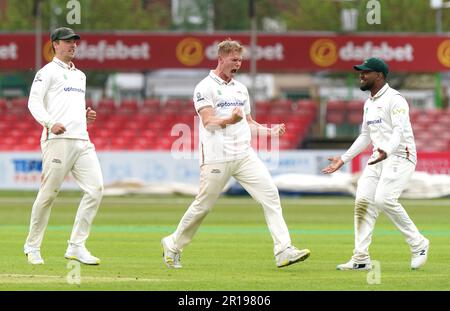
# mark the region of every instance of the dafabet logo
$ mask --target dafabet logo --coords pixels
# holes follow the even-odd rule
[[[185,38],[177,44],[176,49],[176,56],[179,61],[183,64],[187,66],[194,66],[198,64],[203,60],[204,56],[203,47],[202,43],[199,39],[193,38]]]
[[[450,67],[450,40],[445,40],[438,46],[437,53],[438,60],[445,66],[448,67]]]
[[[52,61],[54,54],[52,48],[52,42],[49,40],[43,45],[42,50],[42,54],[45,60],[48,62]]]
[[[310,48],[309,52],[311,60],[317,65],[323,67],[327,67],[333,65],[337,61],[338,57],[337,48],[336,44],[333,40],[327,39],[319,39],[314,41]]]

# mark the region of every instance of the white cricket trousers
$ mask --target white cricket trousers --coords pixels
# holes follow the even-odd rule
[[[424,245],[425,240],[398,200],[401,194],[408,184],[411,177],[415,169],[415,165],[407,159],[396,156],[390,156],[385,160],[373,165],[367,165],[358,181],[355,203],[354,218],[355,242],[355,247],[353,255],[353,259],[357,262],[365,262],[370,261],[369,251],[372,235],[377,217],[380,211],[385,213],[403,235],[412,252],[420,250]]]
[[[204,218],[209,213],[231,176],[235,178],[256,201],[262,205],[266,222],[272,237],[274,244],[274,251],[275,255],[283,251],[292,244],[287,226],[282,215],[282,211],[278,191],[272,179],[268,170],[256,154],[253,153],[242,159],[223,163],[202,165],[200,169],[200,182],[198,194],[182,218],[175,232],[168,237],[167,245],[173,251],[182,251],[183,248],[190,243],[192,239]]]
[[[90,141],[74,139],[50,139],[41,143],[41,147],[43,155],[41,183],[40,188],[32,208],[30,224],[30,230],[24,248],[25,253],[35,250],[39,250],[41,245],[48,222],[52,206],[59,192],[61,186],[66,176],[71,172],[75,180],[84,193],[79,205],[69,243],[76,245],[83,246],[89,235],[92,223],[101,201],[103,194],[103,179],[100,164],[96,154],[94,146]]]

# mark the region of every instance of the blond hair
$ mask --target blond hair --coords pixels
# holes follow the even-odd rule
[[[230,39],[232,38],[227,38],[218,44],[218,54],[223,56],[224,55],[228,55],[232,52],[237,51],[235,52],[243,53],[244,49],[242,45],[237,41]]]

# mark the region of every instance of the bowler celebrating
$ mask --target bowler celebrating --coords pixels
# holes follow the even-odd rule
[[[184,247],[190,243],[201,223],[212,208],[228,181],[233,176],[263,208],[266,221],[273,239],[275,260],[278,267],[283,267],[306,259],[311,254],[308,249],[299,250],[292,245],[288,229],[282,215],[278,191],[266,167],[256,155],[250,145],[251,139],[251,127],[260,133],[266,135],[282,135],[285,131],[285,124],[280,124],[271,128],[264,127],[253,120],[250,114],[250,105],[248,92],[245,86],[232,78],[241,67],[243,48],[238,42],[228,39],[218,44],[218,66],[196,86],[194,93],[194,103],[196,111],[200,117],[200,182],[199,193],[182,218],[174,233],[162,239],[163,259],[167,266],[171,268],[181,268],[181,253]]]

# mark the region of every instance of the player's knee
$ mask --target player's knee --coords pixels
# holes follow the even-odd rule
[[[43,201],[43,205],[46,206],[51,206],[51,205],[56,198],[59,192],[60,191],[54,191],[50,193],[41,194],[41,200]]]
[[[253,196],[258,202],[262,204],[266,202],[271,205],[274,206],[279,206],[281,205],[280,200],[280,198],[277,187],[272,187],[272,188],[265,191],[256,196]]]
[[[369,208],[369,205],[372,203],[367,198],[361,197],[357,197],[355,200],[355,214],[356,216],[366,214]]]
[[[378,210],[383,210],[390,207],[392,204],[392,199],[389,198],[384,195],[377,195],[375,198],[374,203]]]
[[[93,200],[99,203],[101,200],[103,196],[104,189],[103,184],[100,184],[100,185],[96,187],[91,190],[86,192],[89,197]]]
[[[103,197],[104,189],[104,188],[103,184],[102,184],[98,186],[94,192],[94,196],[99,200]]]

